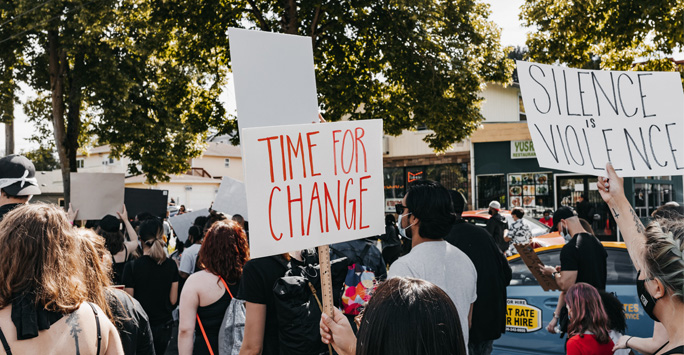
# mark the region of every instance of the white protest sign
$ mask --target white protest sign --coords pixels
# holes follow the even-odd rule
[[[605,175],[605,166],[608,161],[612,163],[619,175],[624,177],[641,176],[681,175],[684,170],[684,95],[679,74],[672,72],[630,72],[583,70],[518,61],[517,67],[521,90],[529,127],[540,166],[579,173],[595,175]]]
[[[245,220],[249,221],[248,215],[246,191],[244,183],[229,177],[224,177],[217,193],[212,209],[216,211],[226,213],[231,215],[240,214]]]
[[[318,120],[318,107],[311,37],[229,28],[231,63],[235,87],[236,106],[238,113],[238,124],[241,133],[243,128],[311,123]]]
[[[242,133],[248,206],[250,218],[250,255],[255,258],[352,240],[384,233],[384,201],[382,151],[382,120],[377,120],[255,128],[244,129]]]
[[[125,180],[125,175],[121,173],[70,173],[70,179],[71,203],[74,209],[78,209],[78,215],[75,217],[79,220],[99,220],[108,215],[117,216],[116,212],[122,212],[124,202]]]
[[[173,228],[179,240],[183,242],[187,241],[189,228],[193,225],[195,219],[200,216],[208,216],[209,214],[208,209],[203,209],[195,211],[174,216],[169,218],[169,222]]]

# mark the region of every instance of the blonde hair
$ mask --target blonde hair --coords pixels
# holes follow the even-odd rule
[[[660,280],[666,288],[672,292],[672,296],[679,300],[680,302],[684,302],[684,219],[671,220],[659,219],[650,223],[646,229],[645,234],[646,238],[644,258],[645,258],[645,266],[650,275]]]
[[[88,292],[83,273],[85,266],[81,252],[79,238],[62,210],[55,206],[44,204],[32,204],[18,207],[4,216],[0,226],[0,309],[10,305],[14,296],[19,293],[32,292],[35,296],[35,304],[50,311],[65,313],[70,313],[78,309],[82,303],[88,299]]]
[[[163,232],[163,226],[160,221],[154,218],[142,221],[140,225],[139,234],[141,239],[146,246],[149,247],[148,256],[161,265],[166,260],[167,256],[164,249]]]
[[[105,245],[104,238],[89,229],[80,229],[78,232],[80,237],[82,257],[84,261],[84,281],[87,286],[89,301],[98,305],[112,321],[115,321],[109,304],[106,297],[107,287],[111,286],[111,263],[104,263],[102,258],[107,257],[112,258]]]

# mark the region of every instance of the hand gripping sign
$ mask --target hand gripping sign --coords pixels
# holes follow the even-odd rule
[[[646,176],[679,175],[684,173],[684,111],[684,96],[679,74],[664,72],[633,72],[584,70],[517,61],[521,90],[529,127],[540,166],[586,174],[605,175],[605,165],[609,160],[621,176]]]
[[[241,140],[243,145],[248,208],[250,219],[250,253],[253,258],[347,241],[384,233],[384,199],[382,169],[382,120],[377,120],[268,127],[243,129]]]

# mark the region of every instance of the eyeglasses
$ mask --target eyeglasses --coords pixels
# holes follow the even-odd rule
[[[395,210],[398,215],[402,215],[405,209],[407,209],[407,207],[401,204],[396,204],[395,206]]]

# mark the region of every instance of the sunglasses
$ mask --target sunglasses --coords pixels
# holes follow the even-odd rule
[[[395,210],[398,215],[402,215],[405,209],[407,209],[407,207],[401,204],[397,204],[393,207],[395,207]]]

